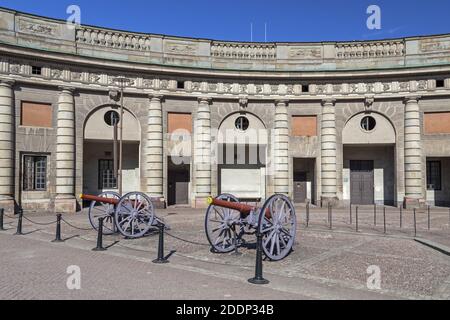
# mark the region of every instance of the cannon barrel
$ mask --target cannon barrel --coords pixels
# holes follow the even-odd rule
[[[109,204],[116,205],[119,203],[119,199],[110,198],[95,196],[91,195],[81,194],[80,197],[80,199],[84,200],[100,202],[101,203],[105,203]]]
[[[209,205],[213,205],[238,211],[244,216],[245,216],[249,215],[251,211],[255,210],[258,208],[243,203],[237,202],[233,202],[220,199],[214,198],[210,196],[210,197],[207,198],[207,202]],[[270,209],[268,208],[267,207],[265,214],[266,217],[269,218],[271,217]]]

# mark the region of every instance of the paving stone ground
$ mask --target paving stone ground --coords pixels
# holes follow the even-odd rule
[[[402,229],[399,225],[399,211],[395,208],[386,208],[386,234],[384,234],[383,207],[377,208],[377,226],[373,225],[373,207],[358,207],[359,233],[355,232],[355,215],[354,208],[351,225],[348,209],[333,210],[332,230],[330,230],[326,209],[311,208],[309,224],[307,228],[305,207],[297,207],[298,229],[295,250],[285,260],[277,262],[264,261],[264,275],[271,283],[264,286],[251,285],[246,280],[254,275],[255,249],[249,248],[240,248],[241,256],[211,253],[204,233],[204,211],[187,208],[171,208],[157,211],[157,215],[164,218],[171,228],[166,236],[165,247],[166,253],[172,252],[169,264],[157,265],[151,262],[156,256],[158,238],[155,232],[141,239],[128,240],[118,235],[104,236],[104,243],[109,249],[103,253],[90,251],[95,246],[96,232],[91,230],[77,230],[63,222],[62,228],[64,243],[53,243],[55,225],[36,225],[24,219],[23,236],[14,236],[16,220],[5,216],[5,226],[8,230],[0,232],[0,299],[247,299],[249,295],[253,299],[450,299],[450,257],[415,241],[412,212],[404,211]],[[433,208],[430,220],[431,227],[428,231],[428,216],[426,211],[416,212],[417,236],[448,246],[450,237],[448,209]],[[68,275],[65,270],[71,265],[78,265],[81,270],[81,290],[69,290],[66,286]],[[368,266],[379,266],[381,273],[381,289],[367,289]],[[64,215],[65,220],[84,229],[89,229],[88,214],[84,211],[73,215]],[[46,213],[27,213],[27,218],[40,223],[53,222],[54,215]],[[255,242],[255,237],[248,236],[249,247]]]

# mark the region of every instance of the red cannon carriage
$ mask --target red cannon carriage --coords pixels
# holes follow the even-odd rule
[[[263,250],[266,256],[271,260],[280,260],[286,257],[292,250],[293,245],[295,241],[296,227],[296,219],[295,210],[293,205],[289,198],[281,194],[276,194],[267,199],[261,208],[254,207],[240,202],[232,195],[224,194],[215,198],[209,197],[208,202],[209,206],[206,212],[205,223],[205,229],[208,240],[215,252],[224,253],[233,251],[236,247],[243,243],[243,236],[258,232],[263,235]]]
[[[139,192],[130,192],[121,197],[118,193],[109,191],[104,192],[97,196],[80,194],[80,199],[91,201],[88,214],[90,223],[94,229],[98,230],[98,218],[104,217],[103,228],[103,234],[112,234],[118,231],[127,238],[138,238],[143,236],[149,231],[151,227],[162,221],[155,216],[155,211],[151,200],[146,194]]]

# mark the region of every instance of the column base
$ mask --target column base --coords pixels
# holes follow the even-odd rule
[[[406,209],[412,209],[416,208],[417,209],[425,209],[427,205],[425,199],[419,198],[404,197],[403,204],[403,208]]]
[[[208,197],[204,196],[206,197],[196,197],[195,200],[194,204],[194,208],[199,208],[203,209],[208,207],[209,206],[207,202]]]
[[[54,205],[54,209],[55,213],[75,213],[77,210],[77,202],[74,196],[58,196],[55,198]]]
[[[15,213],[15,202],[13,198],[3,198],[5,199],[0,199],[0,208],[3,208],[5,213],[6,214],[10,215]]]
[[[322,196],[321,199],[321,207],[323,208],[327,208],[329,204],[330,205],[334,208],[337,208],[342,206],[342,202],[336,197],[326,197]]]

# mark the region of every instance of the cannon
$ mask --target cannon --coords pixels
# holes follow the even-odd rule
[[[283,259],[291,252],[295,241],[296,229],[296,216],[294,206],[288,197],[282,194],[276,194],[267,199],[261,208],[252,206],[239,202],[237,198],[230,194],[222,194],[215,198],[209,197],[207,201],[209,205],[206,212],[205,221],[205,229],[207,238],[214,252],[221,253],[227,253],[232,251],[244,242],[243,236],[248,235],[261,234],[263,239],[262,243],[264,255],[271,260],[276,261]]]
[[[103,217],[103,234],[110,234],[119,232],[124,236],[128,238],[138,238],[143,236],[154,226],[163,221],[156,217],[154,208],[152,203],[150,197],[143,193],[139,192],[130,192],[121,197],[118,193],[110,191],[101,193],[97,196],[81,194],[80,199],[91,201],[88,214],[90,223],[95,230],[98,230],[98,218]]]

